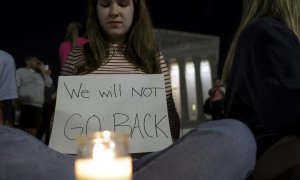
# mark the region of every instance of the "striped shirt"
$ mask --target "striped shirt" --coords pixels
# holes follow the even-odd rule
[[[135,65],[126,60],[124,52],[125,48],[121,48],[116,46],[109,47],[109,57],[107,62],[98,68],[94,71],[88,74],[146,74],[142,70],[135,67]],[[174,140],[178,139],[179,135],[180,127],[180,122],[178,114],[176,110],[174,101],[172,96],[171,81],[169,72],[163,56],[160,53],[160,64],[161,72],[164,76],[167,104],[169,120],[170,128],[173,141]],[[85,60],[84,52],[83,51],[83,47],[77,47],[72,50],[69,55],[67,59],[62,67],[61,75],[74,75],[76,65],[83,63]]]

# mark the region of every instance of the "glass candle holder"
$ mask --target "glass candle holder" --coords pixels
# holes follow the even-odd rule
[[[77,141],[77,156],[75,162],[75,174],[76,180],[132,180],[132,161],[131,157],[129,153],[128,136],[124,134],[120,134],[107,131],[103,131],[101,132],[97,132],[84,136],[80,137]]]

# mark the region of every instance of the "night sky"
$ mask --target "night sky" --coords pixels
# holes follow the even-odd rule
[[[15,1],[1,0],[0,5],[0,48],[8,52],[13,55],[16,61],[17,67],[23,66],[24,57],[30,54],[38,54],[48,64],[52,67],[59,67],[58,52],[58,47],[61,41],[64,39],[65,29],[68,23],[75,20],[85,23],[87,4],[87,0],[53,0],[47,1],[39,0]],[[155,28],[160,28],[214,35],[220,36],[221,40],[220,53],[220,59],[221,65],[233,34],[239,22],[241,11],[241,0],[187,0],[183,1],[175,0],[147,0],[152,18],[153,22]],[[55,68],[54,75],[59,73],[59,69]]]

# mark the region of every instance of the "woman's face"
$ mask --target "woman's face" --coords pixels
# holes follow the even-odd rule
[[[97,14],[102,28],[106,34],[109,41],[113,43],[121,42],[124,40],[127,33],[132,24],[134,13],[134,7],[133,0],[98,0],[97,9]]]

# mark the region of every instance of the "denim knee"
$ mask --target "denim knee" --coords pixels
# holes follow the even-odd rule
[[[222,138],[227,144],[227,146],[233,146],[232,149],[235,149],[241,152],[243,150],[247,151],[252,154],[256,154],[256,143],[255,138],[253,134],[249,128],[242,122],[234,119],[224,119],[222,120],[212,121],[206,124],[207,128],[212,128],[215,132],[216,133],[220,133],[221,136],[222,134]]]

